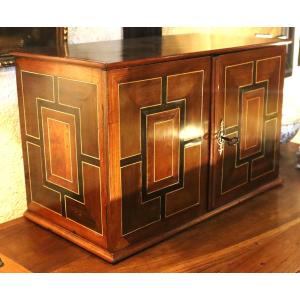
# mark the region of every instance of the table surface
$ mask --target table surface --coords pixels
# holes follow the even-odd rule
[[[54,58],[60,58],[64,60],[81,61],[96,62],[101,67],[110,69],[135,65],[149,63],[207,55],[216,54],[221,54],[234,51],[266,47],[266,46],[284,44],[290,43],[290,41],[274,38],[266,38],[248,37],[235,35],[197,34],[183,34],[181,35],[174,35],[155,37],[148,37],[117,40],[87,43],[66,45],[60,48],[29,48],[21,50],[21,52],[12,52],[11,54],[16,56]]]
[[[169,239],[143,251],[115,265],[110,264],[50,232],[22,218],[17,219],[0,225],[0,254],[6,255],[2,258],[5,264],[7,258],[19,265],[32,272],[300,272],[300,183],[300,171],[295,169],[297,144],[289,144],[281,146],[281,176],[285,181],[283,185],[247,201],[193,227]],[[9,272],[7,267],[5,272]]]

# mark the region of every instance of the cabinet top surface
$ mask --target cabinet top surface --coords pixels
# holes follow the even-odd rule
[[[130,66],[188,58],[214,54],[222,54],[235,51],[245,50],[259,48],[275,45],[289,44],[289,41],[276,38],[263,38],[223,35],[201,34],[186,34],[182,35],[174,35],[158,37],[152,37],[128,39],[66,45],[59,48],[35,48],[22,50],[22,52],[13,52],[13,56],[24,57],[41,58],[51,60],[67,61],[75,63],[84,64],[96,65],[101,68],[106,69],[122,68]]]

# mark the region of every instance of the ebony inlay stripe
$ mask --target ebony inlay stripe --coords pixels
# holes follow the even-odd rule
[[[93,157],[89,156],[86,155],[81,153],[80,158],[81,161],[84,162],[88,163],[95,166],[100,166],[100,160]]]
[[[146,198],[147,199],[146,201],[153,199],[159,196],[161,196],[161,197],[167,193],[169,193],[173,191],[177,190],[183,187],[183,180],[175,184],[170,185],[157,191],[155,191],[151,193],[147,193]]]
[[[68,195],[64,193],[61,193],[61,212],[63,217],[66,217],[66,210],[65,199],[65,195]]]
[[[41,142],[40,139],[35,138],[30,136],[26,136],[26,140],[31,143],[41,146]]]
[[[122,161],[120,162],[121,166],[122,167],[138,162],[142,160],[142,155],[140,154],[126,158],[120,160]]]

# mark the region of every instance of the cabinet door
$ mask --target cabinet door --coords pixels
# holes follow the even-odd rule
[[[127,237],[149,231],[156,233],[160,230],[165,231],[198,216],[207,210],[207,198],[208,144],[210,81],[210,57],[177,61],[143,66],[122,70],[111,71],[109,75],[109,85],[111,89],[109,101],[109,127],[111,184],[111,199],[120,199],[120,203],[115,201],[112,213],[113,223],[115,227],[114,236]],[[115,218],[119,211],[121,216]]]
[[[215,208],[244,195],[276,179],[278,175],[279,140],[281,121],[282,93],[285,63],[284,58],[285,47],[270,47],[268,48],[234,53],[220,56],[214,59],[214,87],[212,139],[212,156],[211,189],[210,194],[211,198],[210,207]]]

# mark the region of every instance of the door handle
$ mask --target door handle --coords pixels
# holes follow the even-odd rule
[[[229,146],[237,144],[239,142],[239,138],[237,137],[230,138],[223,136],[221,136],[222,140],[226,141],[228,145],[231,145]]]
[[[239,137],[237,137],[229,138],[225,136],[225,127],[224,120],[221,120],[219,130],[216,135],[218,147],[218,151],[221,156],[223,154],[225,142],[227,143],[227,145],[231,146],[235,145],[239,143]]]

